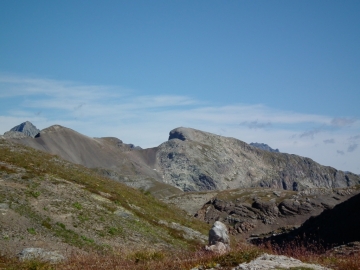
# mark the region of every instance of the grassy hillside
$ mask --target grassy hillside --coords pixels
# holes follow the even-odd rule
[[[90,250],[118,252],[122,250],[135,250],[149,248],[156,250],[165,249],[190,249],[195,247],[205,240],[210,226],[189,216],[183,211],[175,207],[164,204],[149,194],[136,190],[117,182],[102,177],[88,168],[70,163],[56,156],[4,140],[0,140],[0,228],[2,234],[0,238],[0,251],[4,254],[19,252],[23,247],[41,247],[64,252],[71,250]]]

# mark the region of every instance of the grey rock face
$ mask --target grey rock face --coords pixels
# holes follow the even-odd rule
[[[324,187],[329,188],[346,187],[360,184],[360,176],[339,171],[331,167],[323,166],[308,158],[284,153],[272,152],[261,150],[237,139],[225,137],[193,129],[181,127],[170,131],[169,140],[155,149],[155,164],[150,164],[162,175],[161,181],[179,188],[184,191],[223,190],[229,189],[255,187],[264,187],[298,191],[310,188]]]
[[[18,255],[19,260],[23,260],[40,259],[40,260],[52,263],[57,263],[62,261],[66,258],[64,256],[56,252],[48,251],[45,250],[41,248],[24,248]]]
[[[263,143],[259,143],[255,142],[257,143],[250,143],[250,145],[263,150],[271,152],[278,152],[278,153],[280,152],[279,149],[274,149],[269,146],[269,145]]]
[[[21,125],[16,126],[9,131],[13,131],[20,132],[30,137],[35,137],[39,134],[40,130],[35,127],[31,122],[27,121],[26,122],[19,124]]]

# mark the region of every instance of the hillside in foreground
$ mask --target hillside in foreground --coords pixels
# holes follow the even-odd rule
[[[23,247],[38,247],[68,253],[74,250],[92,250],[112,252],[116,253],[125,251],[149,248],[156,250],[167,249],[190,249],[205,241],[208,229],[208,225],[189,216],[181,210],[163,203],[150,195],[99,175],[88,168],[70,163],[57,156],[52,155],[4,140],[0,140],[0,228],[1,232],[0,245],[0,253],[5,254],[17,254]]]

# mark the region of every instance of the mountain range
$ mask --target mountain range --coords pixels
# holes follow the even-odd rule
[[[240,188],[263,187],[298,191],[309,188],[330,188],[349,187],[360,183],[360,177],[350,172],[344,172],[328,166],[323,166],[308,158],[286,153],[272,152],[255,147],[237,139],[225,137],[194,129],[181,127],[170,131],[169,140],[156,147],[145,149],[134,148],[131,144],[124,144],[120,139],[108,137],[104,138],[92,138],[65,127],[55,125],[40,131],[36,136],[11,137],[11,134],[3,134],[6,138],[42,151],[57,155],[71,162],[93,168],[98,168],[101,173],[126,182],[124,175],[136,180],[128,182],[131,185],[146,189],[157,186],[163,189],[171,186],[185,192],[193,191],[223,190]]]

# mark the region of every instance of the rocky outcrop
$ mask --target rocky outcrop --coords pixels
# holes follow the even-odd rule
[[[278,234],[297,228],[309,218],[320,214],[325,209],[330,209],[360,192],[357,188],[335,189],[331,190],[323,189],[316,189],[299,192],[281,190],[259,189],[243,189],[220,192],[200,209],[195,216],[211,224],[214,220],[219,220],[225,223],[229,228],[229,232],[234,235],[244,238]]]
[[[10,131],[16,132],[20,132],[26,135],[27,136],[34,138],[39,134],[40,130],[35,127],[31,122],[27,121],[25,122],[20,124],[20,125],[13,127]]]
[[[280,152],[279,149],[274,149],[269,146],[269,145],[263,143],[259,143],[255,142],[257,143],[250,143],[250,145],[263,150],[271,152],[278,152],[278,153]]]

